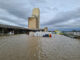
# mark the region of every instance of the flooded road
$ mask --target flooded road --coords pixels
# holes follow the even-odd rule
[[[25,34],[21,34],[21,35],[5,36],[0,37],[0,60],[80,60],[80,40],[74,39],[60,35],[54,35],[56,36],[51,38],[39,37],[31,37]]]

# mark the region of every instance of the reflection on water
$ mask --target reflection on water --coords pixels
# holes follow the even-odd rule
[[[70,38],[60,35],[55,35],[55,39],[54,37],[50,38],[40,37],[31,37],[27,35],[23,34],[22,35],[8,36],[4,36],[0,37],[0,60],[80,60],[80,51],[79,53],[80,49],[80,40],[78,40]]]

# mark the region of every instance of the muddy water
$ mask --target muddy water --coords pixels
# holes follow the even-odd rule
[[[4,36],[0,37],[0,60],[80,60],[80,40],[78,40],[70,38],[60,35],[55,35],[55,38],[54,36],[51,38],[36,37],[31,37],[27,35],[23,34],[21,35],[8,36]]]

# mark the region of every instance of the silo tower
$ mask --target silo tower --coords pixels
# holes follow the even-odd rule
[[[37,21],[37,27],[39,30],[40,26],[40,12],[39,8],[34,8],[32,14],[32,16],[36,17]]]

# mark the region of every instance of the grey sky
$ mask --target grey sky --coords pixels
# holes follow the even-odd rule
[[[52,29],[53,28],[79,28],[80,26],[80,22],[79,24],[80,20],[80,0],[0,0],[0,24],[7,24],[19,26],[27,27],[28,23],[27,23],[29,15],[30,17],[32,13],[32,9],[35,8],[40,8],[40,20],[41,28],[45,27],[46,26],[47,26]]]

